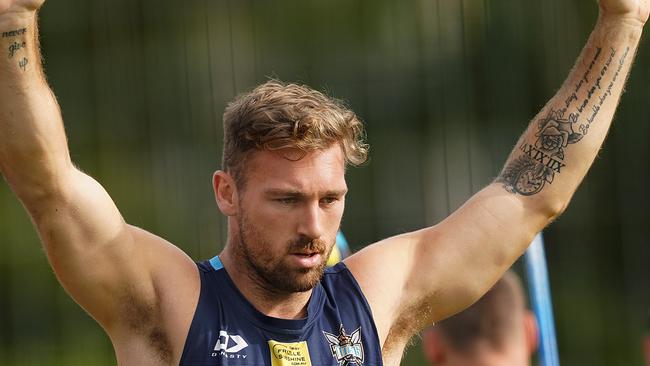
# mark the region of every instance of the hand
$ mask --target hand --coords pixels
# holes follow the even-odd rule
[[[625,21],[632,22],[632,24],[637,25],[642,27],[648,19],[650,12],[650,0],[599,0],[599,4],[601,13],[604,17],[615,18]]]
[[[10,15],[12,14],[17,15],[33,13],[37,11],[43,4],[46,0],[0,0],[0,16]]]

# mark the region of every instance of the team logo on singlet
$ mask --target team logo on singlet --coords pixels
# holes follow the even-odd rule
[[[223,330],[219,332],[219,337],[216,342],[215,346],[212,353],[212,357],[221,357],[231,359],[246,359],[247,355],[240,352],[248,347],[248,343],[241,336],[234,334],[230,334]]]
[[[347,366],[352,364],[363,365],[364,355],[363,344],[362,346],[360,328],[358,328],[349,335],[346,332],[342,324],[341,323],[339,330],[339,334],[337,335],[322,331],[329,344],[332,355],[337,361],[340,366]]]

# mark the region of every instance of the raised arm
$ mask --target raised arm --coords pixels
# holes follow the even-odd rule
[[[41,66],[36,17],[35,11],[44,1],[3,1],[0,10],[0,43],[1,47],[0,62],[0,167],[4,177],[30,214],[37,228],[49,259],[60,281],[76,300],[99,320],[108,325],[112,322],[110,311],[104,304],[111,306],[111,291],[95,290],[90,278],[105,277],[104,265],[97,263],[97,254],[103,251],[104,246],[127,243],[133,241],[121,216],[104,190],[92,179],[75,168],[70,159],[59,107],[53,94],[46,82]],[[97,265],[96,269],[88,265]]]
[[[535,234],[562,213],[595,157],[606,135],[629,72],[649,9],[649,0],[601,0],[599,19],[586,45],[562,87],[534,119],[517,143],[498,179],[478,193],[448,218],[434,227],[388,239],[366,249],[349,259],[349,266],[358,279],[372,306],[382,341],[390,334],[412,333],[433,322],[458,312],[478,299],[523,252]]]
[[[164,285],[173,286],[173,280],[167,277],[187,271],[183,277],[198,283],[195,268],[191,260],[174,247],[152,235],[126,224],[105,190],[93,179],[75,168],[70,159],[60,111],[57,102],[44,77],[40,61],[36,12],[44,0],[0,0],[0,169],[4,177],[30,214],[43,242],[49,260],[59,280],[73,298],[106,328],[114,342],[129,338],[136,338],[139,332],[152,332],[163,302]],[[188,288],[196,291],[196,286]]]

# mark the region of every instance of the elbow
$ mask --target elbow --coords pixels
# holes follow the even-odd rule
[[[534,230],[540,230],[557,219],[561,215],[562,215],[568,206],[571,197],[558,197],[557,195],[549,194],[533,197],[534,198],[528,197],[516,196],[527,220],[537,228]]]
[[[545,219],[547,224],[549,224],[559,217],[565,211],[568,206],[570,199],[547,199],[539,210]]]

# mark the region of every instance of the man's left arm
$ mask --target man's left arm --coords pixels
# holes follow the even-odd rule
[[[413,334],[425,326],[460,311],[480,298],[524,251],[536,233],[562,213],[594,159],[606,135],[625,83],[650,7],[650,0],[600,0],[600,15],[592,34],[563,86],[532,121],[516,145],[498,179],[475,195],[459,209],[438,225],[415,232],[387,239],[369,247],[345,261],[359,282],[371,305],[382,344],[391,330]]]

